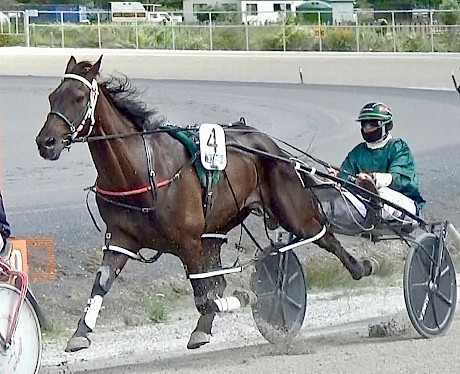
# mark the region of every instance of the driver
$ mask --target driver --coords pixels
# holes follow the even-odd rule
[[[361,124],[361,134],[364,140],[351,150],[343,162],[339,171],[331,169],[329,171],[332,175],[348,180],[357,177],[357,183],[370,178],[374,183],[381,197],[403,208],[413,214],[420,215],[425,202],[419,191],[419,182],[410,148],[404,140],[392,137],[390,133],[393,127],[393,115],[390,109],[382,102],[374,101],[368,103],[363,106],[356,121]],[[382,218],[388,220],[402,218],[404,213],[384,204],[381,214]],[[366,207],[349,192],[345,192],[358,210],[365,216]]]
[[[3,203],[3,198],[0,192],[0,256],[6,247],[8,237],[10,236],[10,226],[7,220],[6,215],[6,214]]]

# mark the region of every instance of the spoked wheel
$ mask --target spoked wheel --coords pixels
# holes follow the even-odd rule
[[[405,266],[403,286],[406,305],[409,317],[415,329],[424,337],[429,338],[444,334],[449,328],[453,319],[457,301],[456,273],[448,249],[444,244],[438,253],[440,238],[433,233],[423,233],[416,240],[420,245],[414,245],[410,250]],[[438,255],[442,256],[440,268],[436,263]]]
[[[39,322],[34,310],[29,301],[26,298],[20,310],[18,323],[11,345],[6,348],[0,343],[0,373],[29,373],[34,374],[38,373],[40,365],[42,348],[41,341],[41,334]],[[8,284],[0,283],[0,333],[5,339],[9,324],[10,324],[15,305],[19,297],[19,291],[14,287]]]
[[[256,303],[252,304],[252,311],[255,323],[259,331],[264,338],[271,343],[289,342],[296,337],[302,326],[306,311],[307,299],[306,284],[302,267],[295,253],[291,250],[283,253],[278,253],[268,256],[256,263],[256,270],[253,274],[252,283],[252,288],[257,298]]]

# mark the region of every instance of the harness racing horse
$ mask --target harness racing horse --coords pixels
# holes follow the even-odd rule
[[[222,297],[226,284],[223,274],[209,277],[200,277],[210,270],[221,268],[220,251],[223,235],[244,221],[254,209],[262,210],[270,219],[300,238],[311,238],[318,234],[316,244],[337,256],[355,279],[370,275],[373,269],[369,260],[359,261],[346,251],[325,225],[312,192],[302,184],[313,185],[313,179],[300,180],[292,164],[229,146],[227,148],[227,165],[213,192],[212,207],[204,209],[207,194],[199,179],[190,154],[181,142],[162,129],[165,120],[155,111],[150,110],[138,99],[136,90],[131,87],[128,80],[112,78],[103,82],[99,76],[102,55],[94,65],[86,61],[77,63],[73,56],[69,60],[61,84],[49,95],[50,111],[36,141],[40,155],[45,159],[57,160],[63,150],[70,147],[72,143],[82,139],[87,142],[97,172],[96,189],[96,201],[101,216],[106,225],[104,253],[101,265],[97,270],[89,301],[65,350],[76,351],[90,346],[89,334],[95,327],[103,298],[129,259],[140,259],[139,251],[143,248],[152,248],[161,253],[170,253],[179,257],[191,282],[196,307],[200,314],[196,327],[191,334],[187,347],[193,349],[209,342],[213,320],[218,310],[215,298]],[[248,126],[244,126],[246,131],[226,133],[227,141],[277,156],[288,157],[270,137]]]

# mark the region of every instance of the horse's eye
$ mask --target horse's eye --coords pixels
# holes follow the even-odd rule
[[[83,102],[83,101],[85,97],[84,95],[78,95],[76,98],[76,103],[79,103]]]

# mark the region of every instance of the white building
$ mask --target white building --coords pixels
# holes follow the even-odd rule
[[[333,13],[333,22],[337,24],[337,23],[348,22],[356,22],[356,16],[354,10],[354,0],[327,0],[328,4],[329,2],[332,7]]]
[[[9,16],[2,12],[0,12],[0,26],[2,30],[6,29],[7,30],[9,26],[10,22]]]
[[[285,16],[287,12],[291,12],[295,11],[297,7],[304,2],[303,0],[291,1],[277,1],[259,0],[257,1],[245,0],[240,2],[242,14],[242,22],[246,22],[250,24],[261,24],[281,22]]]
[[[285,12],[295,12],[297,7],[302,4],[305,0],[282,1],[284,0],[183,0],[184,20],[189,23],[193,23],[197,22],[196,13],[205,10],[209,8],[218,7],[224,8],[229,5],[236,7],[237,11],[242,14],[242,22],[246,22],[252,24],[260,24],[280,22]],[[339,23],[345,21],[354,21],[354,0],[328,0],[332,7],[333,13],[333,19],[334,23]]]

